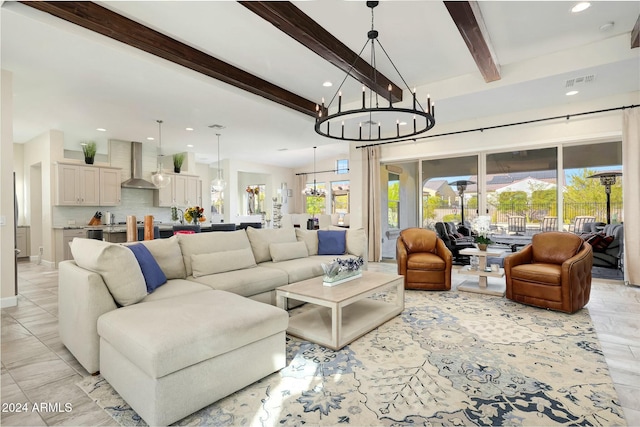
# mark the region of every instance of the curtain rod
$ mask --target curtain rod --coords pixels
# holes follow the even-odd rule
[[[528,124],[564,118],[568,120],[572,117],[608,112],[630,108],[636,108],[640,106],[640,104],[633,104],[631,105],[599,110],[590,111],[578,113],[562,115],[550,117],[519,122],[510,123],[492,126],[456,131],[433,135],[430,135],[418,138],[408,138],[392,141],[380,142],[378,143],[356,146],[357,149],[409,141],[417,142],[419,140],[443,136],[447,136],[473,132],[496,129],[506,127]]]
[[[313,174],[316,173],[337,173],[341,171],[349,171],[349,168],[345,168],[347,169],[338,169],[321,171],[309,172],[300,172],[295,174],[296,176]]]

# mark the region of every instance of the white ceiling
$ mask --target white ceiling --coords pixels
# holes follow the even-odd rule
[[[23,143],[52,128],[65,132],[65,148],[79,150],[81,141],[96,140],[100,151],[105,153],[108,139],[132,140],[156,145],[158,133],[157,119],[162,119],[163,152],[193,151],[197,160],[208,164],[217,160],[215,131],[207,126],[221,123],[221,156],[292,168],[309,165],[316,144],[318,160],[348,153],[348,145],[319,137],[313,130],[313,118],[15,2],[4,2],[1,9],[1,67],[13,73],[14,142]],[[531,2],[480,1],[480,7],[501,72],[501,80],[486,84],[442,1],[385,1],[375,11],[375,27],[380,33],[379,39],[408,84],[425,97],[428,92],[437,103],[436,119],[439,124],[555,105],[569,105],[605,96],[640,90],[640,49],[630,49],[630,33],[640,13],[640,1],[601,1],[579,14],[569,13],[574,2],[547,1]],[[99,2],[99,4],[310,100],[331,99],[345,74],[235,1],[157,1],[123,2]],[[371,24],[370,10],[360,1],[323,0],[293,3],[355,52],[361,51]],[[581,87],[578,96],[566,97],[565,80],[591,74],[596,76],[595,82]],[[359,98],[361,84],[350,81],[343,89],[344,103]],[[389,64],[378,60],[378,69],[392,80],[397,76]],[[615,24],[607,32],[599,29],[607,21]],[[323,81],[332,80],[334,88],[323,88]],[[107,132],[95,131],[102,126]]]

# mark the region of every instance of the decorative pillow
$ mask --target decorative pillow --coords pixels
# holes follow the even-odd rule
[[[249,247],[244,249],[234,250],[191,255],[191,264],[193,277],[199,277],[219,273],[243,269],[247,268],[256,267],[256,262],[252,251]]]
[[[590,244],[595,252],[604,252],[613,241],[615,236],[606,236],[602,234],[595,234],[589,237],[586,242]]]
[[[367,241],[366,234],[364,228],[347,228],[346,231],[346,252],[351,255],[363,257],[366,262],[367,254]],[[326,228],[326,230],[345,231],[345,228],[333,226]]]
[[[168,279],[184,279],[187,277],[185,265],[183,259],[182,253],[177,236],[173,236],[165,239],[157,239],[139,242],[148,249]]]
[[[146,284],[147,292],[152,293],[157,288],[167,282],[167,278],[164,273],[147,247],[141,244],[135,244],[127,246],[133,253],[136,258],[142,272]]]
[[[140,267],[132,251],[124,246],[94,239],[74,238],[71,245],[71,252],[78,266],[97,273],[101,275],[109,291],[117,303],[122,306],[126,306],[139,302],[147,295],[146,283]]]
[[[346,231],[328,230],[318,230],[318,255],[343,255],[346,251]]]
[[[296,237],[298,241],[301,241],[305,243],[307,248],[308,254],[309,256],[318,255],[318,239],[316,230],[308,230],[299,228],[295,228]]]
[[[297,242],[296,235],[293,228],[271,229],[255,229],[251,227],[247,227],[246,233],[250,243],[256,263],[271,261],[271,256],[269,246],[272,243],[284,243]]]
[[[307,246],[305,242],[299,241],[301,242],[283,243],[271,243],[269,246],[271,257],[274,262],[278,262],[295,259],[301,258],[305,258],[309,256]]]

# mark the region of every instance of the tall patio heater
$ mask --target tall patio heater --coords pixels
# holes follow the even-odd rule
[[[461,198],[461,226],[467,231],[464,221],[464,193],[468,185],[475,184],[475,182],[468,180],[460,180],[448,183],[451,186],[456,186],[458,193]],[[471,234],[466,234],[469,235]]]
[[[599,178],[601,185],[605,186],[606,200],[606,206],[607,224],[611,224],[610,211],[610,200],[611,186],[615,184],[617,176],[621,176],[623,172],[615,171],[610,171],[606,172],[602,172],[594,174],[587,178]]]

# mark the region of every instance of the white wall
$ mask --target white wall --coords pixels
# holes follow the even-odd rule
[[[1,69],[0,86],[1,107],[0,112],[1,131],[0,136],[0,213],[3,223],[0,229],[0,307],[16,306],[17,302],[15,287],[15,236],[14,232],[15,222],[14,218],[13,167],[13,127],[12,100],[13,96],[12,85],[12,73]]]

